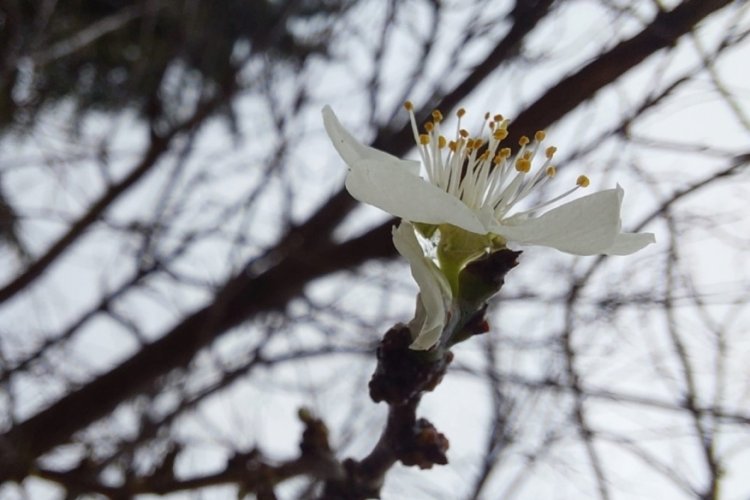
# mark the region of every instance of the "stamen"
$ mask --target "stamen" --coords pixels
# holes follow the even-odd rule
[[[500,143],[509,136],[508,127],[510,122],[501,115],[486,113],[478,134],[472,137],[469,131],[462,127],[461,119],[467,114],[463,107],[456,111],[457,120],[455,136],[451,141],[439,132],[444,117],[438,109],[433,110],[423,128],[424,133],[419,134],[412,101],[405,101],[404,106],[408,112],[412,128],[429,182],[460,200],[474,211],[490,209],[499,220],[512,216],[525,216],[559,201],[578,189],[589,186],[590,180],[584,175],[578,176],[574,188],[522,212],[513,208],[556,175],[557,169],[551,162],[558,149],[553,146],[543,147],[542,143],[546,138],[546,132],[538,130],[531,138],[522,135],[518,141],[520,148],[514,153],[510,147],[500,148]],[[545,159],[532,173],[532,163],[543,150]],[[447,156],[443,157],[443,150],[447,148]]]

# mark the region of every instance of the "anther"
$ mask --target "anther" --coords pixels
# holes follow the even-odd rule
[[[447,140],[444,135],[443,137],[442,135],[438,137],[438,147],[441,148],[441,149],[445,147],[447,143]]]
[[[527,173],[530,171],[531,163],[529,160],[525,159],[518,159],[516,162],[515,166],[516,170],[520,172]]]
[[[463,117],[466,113],[466,110],[463,108],[459,108],[456,113],[457,117],[459,118]]]
[[[404,103],[404,108],[408,111],[413,111],[414,107],[412,102],[408,100]]]
[[[541,142],[546,138],[546,134],[544,131],[540,130],[536,132],[534,137],[536,142]]]
[[[493,116],[494,121],[498,122],[498,123],[503,121],[504,119],[503,115],[501,114],[497,114]]]
[[[459,132],[459,134],[461,137],[466,138],[470,135],[468,131],[464,129],[461,129]]]
[[[590,183],[590,181],[588,177],[584,175],[580,175],[576,180],[576,184],[581,187],[588,187]]]
[[[499,153],[503,158],[504,159],[506,159],[510,157],[512,153],[511,148],[505,147],[507,148],[502,148]]]
[[[421,134],[419,138],[420,138],[420,144],[423,145],[427,145],[430,143],[430,139],[429,135],[425,134]]]
[[[431,133],[432,132],[434,128],[434,124],[431,122],[426,122],[424,126],[424,129],[429,133]]]
[[[493,136],[496,140],[500,141],[506,138],[508,134],[507,130],[503,128],[499,128],[493,132]]]
[[[545,154],[548,159],[550,159],[553,157],[557,150],[557,148],[553,146],[551,146],[547,148],[546,147]]]
[[[518,142],[520,146],[525,146],[529,144],[530,143],[530,139],[527,136],[523,135],[525,136],[521,136]]]
[[[546,171],[546,175],[549,177],[554,177],[556,174],[556,167],[551,165],[547,167]]]
[[[443,120],[443,116],[441,112],[437,109],[436,109],[432,111],[432,116],[435,121],[436,122],[440,122]]]

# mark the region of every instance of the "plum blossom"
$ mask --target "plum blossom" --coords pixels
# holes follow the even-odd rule
[[[533,141],[523,136],[520,141],[520,148],[514,156],[509,147],[500,147],[500,143],[508,134],[508,120],[497,114],[488,121],[488,139],[472,138],[466,130],[461,128],[460,119],[466,112],[461,108],[457,113],[459,120],[454,140],[448,141],[439,129],[443,118],[439,111],[434,112],[423,133],[419,133],[411,103],[406,103],[413,131],[427,179],[420,176],[420,162],[403,160],[360,143],[345,130],[329,106],[323,109],[324,124],[329,136],[340,155],[349,167],[345,185],[353,197],[408,221],[434,225],[449,224],[475,234],[491,234],[520,244],[548,246],[574,255],[625,255],[633,253],[655,241],[652,233],[622,233],[620,212],[624,191],[619,186],[578,198],[545,211],[550,206],[590,183],[587,177],[579,176],[575,187],[547,201],[521,211],[517,206],[534,191],[554,178],[556,170],[551,161],[555,152],[555,147],[541,148],[544,132],[537,132]],[[535,173],[531,172],[532,162],[539,156],[544,156],[544,161]]]
[[[557,204],[591,182],[586,176],[579,176],[574,187],[553,198],[522,210],[518,207],[532,193],[555,177],[556,169],[552,162],[556,147],[542,148],[545,132],[537,132],[532,140],[524,136],[515,155],[500,143],[507,137],[509,121],[500,115],[485,115],[486,136],[472,137],[461,125],[464,109],[457,111],[458,124],[452,141],[441,134],[442,114],[436,109],[420,134],[411,102],[406,102],[411,125],[421,162],[401,159],[358,142],[341,124],[329,105],[323,109],[324,126],[337,151],[349,167],[345,185],[352,196],[402,219],[400,225],[393,230],[393,242],[398,252],[409,262],[412,275],[420,288],[414,320],[409,325],[414,339],[411,348],[423,350],[448,345],[465,318],[468,290],[461,290],[461,272],[469,262],[504,248],[507,242],[546,246],[575,255],[625,255],[633,253],[654,242],[653,233],[622,233],[620,213],[624,190],[619,186]],[[541,165],[532,172],[532,163],[541,156]]]

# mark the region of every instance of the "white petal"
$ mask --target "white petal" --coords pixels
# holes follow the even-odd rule
[[[448,223],[478,234],[487,234],[487,230],[473,211],[456,197],[445,192],[420,177],[412,175],[404,169],[389,163],[385,163],[372,160],[360,160],[353,165],[346,179],[346,186],[351,195],[358,200],[375,206],[395,216],[414,222],[433,224]]]
[[[366,159],[398,165],[402,168],[407,170],[415,176],[419,174],[420,167],[420,163],[416,161],[402,160],[392,155],[360,143],[343,127],[330,106],[326,105],[322,110],[324,125],[327,132],[333,144],[344,161],[351,167],[357,161]]]
[[[439,340],[443,331],[444,325],[442,324],[430,330],[423,329],[416,339],[410,344],[409,348],[416,350],[428,350],[438,343]]]
[[[606,253],[613,244],[620,231],[620,206],[623,190],[618,186],[617,188],[598,192],[564,204],[536,218],[512,220],[497,225],[492,231],[510,240],[524,244],[548,246],[566,252],[578,255],[590,255]]]
[[[398,252],[409,262],[412,274],[420,289],[419,299],[423,308],[424,319],[421,323],[420,330],[412,347],[419,349],[428,349],[437,341],[446,321],[446,302],[450,302],[451,298],[450,286],[444,276],[433,262],[426,256],[415,234],[413,226],[406,221],[402,221],[398,228],[393,229],[393,242]]]
[[[646,246],[655,242],[655,237],[653,233],[619,233],[616,237],[612,245],[605,253],[609,255],[628,255],[637,252]]]

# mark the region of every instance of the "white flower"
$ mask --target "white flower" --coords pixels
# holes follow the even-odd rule
[[[416,338],[410,347],[413,349],[426,350],[438,342],[448,318],[449,310],[452,299],[452,292],[446,277],[432,260],[426,256],[422,246],[416,236],[413,226],[408,221],[402,221],[400,225],[393,230],[393,242],[398,252],[409,262],[412,275],[420,288],[420,293],[417,299],[417,307],[414,319],[410,325],[410,329]]]
[[[551,147],[541,150],[544,133],[538,131],[533,142],[523,136],[520,149],[512,159],[510,148],[500,147],[500,143],[507,135],[508,120],[499,115],[487,117],[489,139],[473,138],[459,125],[464,109],[458,110],[459,123],[454,140],[449,141],[440,133],[441,113],[435,110],[422,135],[418,131],[411,103],[407,103],[413,130],[427,178],[420,177],[420,163],[401,159],[361,144],[344,129],[329,106],[323,109],[324,124],[330,138],[349,168],[345,186],[354,198],[382,209],[404,220],[435,225],[450,224],[476,234],[492,234],[521,244],[546,246],[577,255],[609,254],[624,255],[638,251],[655,240],[652,233],[621,233],[620,210],[624,191],[619,186],[570,201],[538,215],[540,211],[566,197],[580,187],[585,187],[590,183],[584,175],[578,178],[576,187],[552,199],[523,211],[516,206],[537,188],[555,176],[555,167],[550,164],[556,148]],[[539,153],[546,158],[533,175],[530,166]]]

